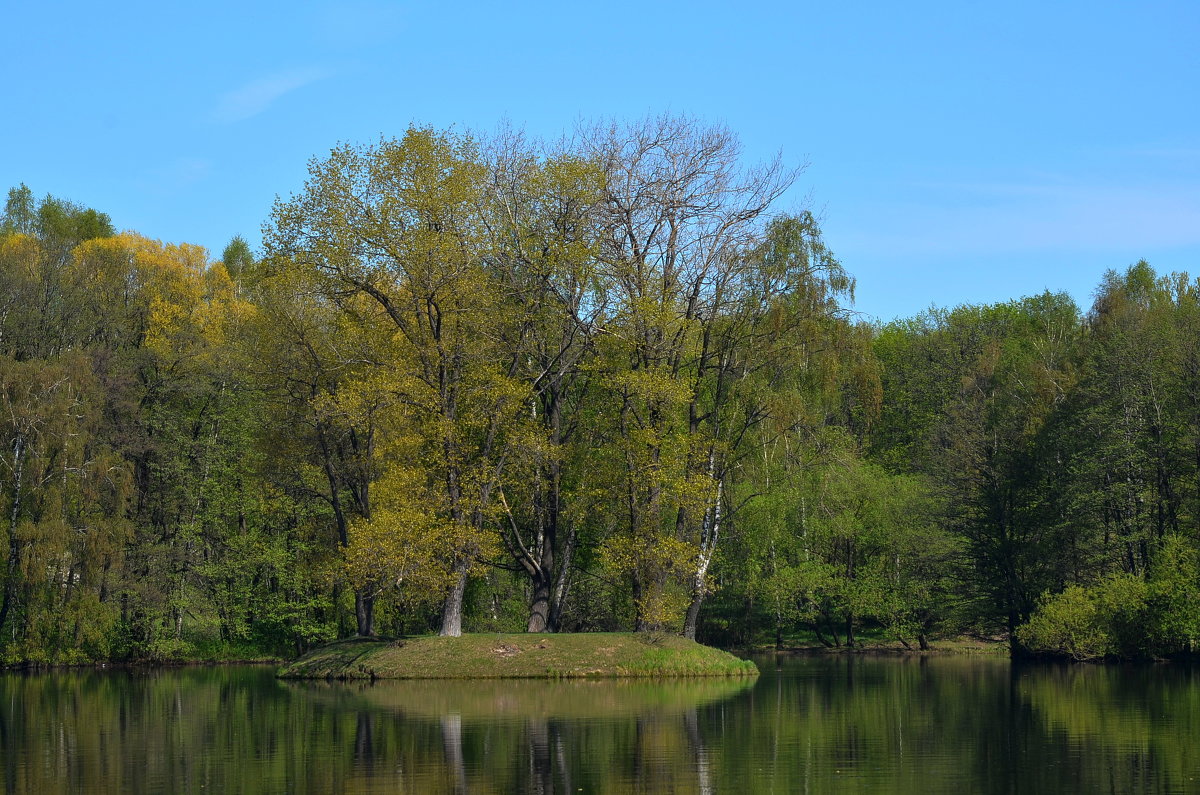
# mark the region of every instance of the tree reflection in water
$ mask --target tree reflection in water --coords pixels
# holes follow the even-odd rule
[[[287,683],[274,680],[272,669],[248,667],[0,675],[0,774],[6,792],[417,792],[422,793],[555,792],[778,792],[802,790],[852,792],[1200,792],[1200,680],[1195,669],[1178,666],[1011,666],[1005,659],[951,658],[878,659],[846,657],[764,659],[758,682],[715,680],[684,681]]]

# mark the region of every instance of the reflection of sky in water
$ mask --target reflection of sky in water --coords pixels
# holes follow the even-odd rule
[[[545,682],[541,681],[322,683],[278,682],[270,669],[244,667],[180,669],[151,672],[66,672],[0,676],[0,751],[6,792],[728,792],[1189,792],[1199,788],[1200,677],[1186,666],[1011,666],[1003,659],[980,657],[883,658],[840,656],[760,660],[763,674],[756,682],[730,680]]]

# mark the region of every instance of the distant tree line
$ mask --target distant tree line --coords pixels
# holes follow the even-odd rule
[[[969,632],[1009,637],[1017,648],[1088,658],[1193,652],[1200,629],[1200,285],[1185,275],[1158,276],[1145,262],[1106,276],[1086,315],[1064,294],[930,312],[882,326],[858,322],[848,308],[855,283],[828,248],[813,214],[776,207],[798,173],[777,162],[747,167],[731,132],[675,116],[595,125],[552,147],[505,129],[486,137],[419,127],[367,146],[341,146],[311,163],[304,189],[273,207],[260,253],[236,237],[214,262],[203,248],[116,232],[107,215],[20,187],[10,190],[0,223],[0,505],[4,532],[0,648],[7,663],[212,657],[291,652],[344,635],[477,631],[667,630],[721,644],[816,642],[851,647],[869,635],[924,647],[930,638]]]

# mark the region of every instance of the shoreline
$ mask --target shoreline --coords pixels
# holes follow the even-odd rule
[[[906,647],[895,641],[873,642],[855,646],[825,646],[817,643],[782,647],[769,646],[751,647],[740,650],[746,653],[772,653],[799,655],[841,655],[845,654],[891,656],[1003,655],[1008,655],[1010,651],[1009,641],[1005,639],[980,638],[972,636],[961,636],[929,642],[931,648]]]
[[[138,670],[195,667],[213,667],[233,665],[284,665],[288,660],[280,657],[265,657],[259,658],[199,659],[163,660],[141,660],[107,661],[76,663],[33,663],[25,662],[0,665],[0,672],[9,673],[27,672],[32,673],[53,671],[134,669]]]

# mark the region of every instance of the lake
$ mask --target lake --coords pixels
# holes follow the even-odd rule
[[[724,680],[543,682],[529,681],[326,683],[277,681],[269,667],[244,666],[0,674],[0,761],[5,792],[15,793],[301,793],[612,792],[1171,793],[1200,792],[1200,670],[1176,665],[1106,666],[1015,665],[994,657],[763,656],[756,659],[764,673],[754,683]]]

